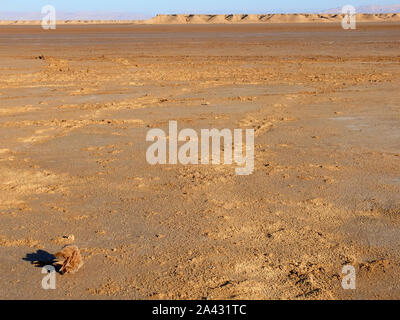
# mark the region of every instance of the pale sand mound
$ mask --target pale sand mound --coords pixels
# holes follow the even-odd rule
[[[340,22],[344,16],[340,14],[267,14],[263,15],[249,14],[235,14],[231,15],[159,15],[149,20],[139,22],[139,23],[152,24],[207,24],[211,23],[215,24],[244,23],[299,23],[322,22]],[[385,21],[392,22],[396,22],[400,21],[400,14],[357,14],[357,22],[380,22]]]
[[[60,25],[73,24],[239,24],[278,23],[311,23],[340,22],[343,18],[343,14],[247,14],[213,15],[202,15],[192,14],[188,15],[179,14],[175,15],[158,15],[148,20],[61,20],[56,23]],[[389,14],[357,14],[357,22],[400,22],[400,14],[395,13]],[[40,25],[42,21],[0,21],[0,25],[11,25],[15,24],[22,25]]]

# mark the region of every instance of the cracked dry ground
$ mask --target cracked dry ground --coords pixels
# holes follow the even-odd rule
[[[400,220],[400,25],[383,24],[360,25],[356,31],[343,31],[339,25],[144,26],[122,25],[94,26],[62,26],[51,32],[28,26],[1,27],[0,32],[0,273],[0,298],[51,299],[317,299],[400,298],[399,264]],[[249,176],[235,176],[234,166],[150,166],[146,161],[146,133],[151,128],[167,129],[169,120],[178,120],[178,128],[255,128],[255,173]],[[41,289],[42,273],[31,262],[47,254],[57,252],[67,241],[64,235],[74,235],[74,243],[82,249],[85,265],[76,275],[57,275],[57,290]],[[342,266],[352,264],[357,271],[357,290],[347,292],[341,288]]]

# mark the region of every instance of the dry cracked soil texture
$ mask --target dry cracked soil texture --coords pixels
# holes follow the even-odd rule
[[[60,26],[54,31],[44,31],[38,26],[1,26],[0,34],[0,297],[4,299],[369,299],[400,298],[400,90],[400,25],[389,23],[359,24],[357,30],[342,30],[339,23],[328,24],[226,25],[112,25]],[[146,160],[146,133],[152,128],[160,128],[167,132],[169,120],[176,120],[180,128],[255,129],[255,169],[252,175],[236,176],[235,165],[149,165]],[[57,275],[57,290],[42,290],[43,273],[32,262],[47,258],[69,242],[80,247],[85,264],[75,275]],[[357,290],[342,290],[342,268],[350,264],[356,269]]]

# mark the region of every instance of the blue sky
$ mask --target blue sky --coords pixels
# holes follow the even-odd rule
[[[347,0],[343,1],[339,0],[274,0],[199,0],[195,1],[185,0],[146,0],[142,1],[128,0],[0,0],[0,12],[14,11],[23,12],[31,12],[40,11],[41,7],[47,4],[54,5],[58,11],[73,12],[85,11],[98,12],[126,12],[146,14],[167,13],[247,13],[290,12],[315,11],[339,7],[348,4],[355,6],[366,5],[382,5],[400,3],[400,0],[395,1],[365,0]]]

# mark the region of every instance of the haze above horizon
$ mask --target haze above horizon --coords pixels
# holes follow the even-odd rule
[[[400,1],[358,0],[327,0],[323,2],[315,0],[305,0],[300,2],[295,0],[283,0],[279,1],[261,0],[249,0],[245,1],[233,0],[221,0],[217,1],[213,0],[194,1],[174,0],[165,1],[159,0],[149,0],[142,2],[133,2],[129,0],[88,0],[84,1],[78,0],[70,0],[67,2],[63,0],[1,0],[0,5],[0,14],[7,12],[31,13],[40,12],[42,6],[49,4],[55,6],[58,12],[90,12],[131,13],[148,16],[152,16],[158,14],[180,14],[184,13],[199,14],[205,14],[270,13],[295,13],[318,12],[350,4],[354,6],[366,6],[375,5],[380,6],[398,4]]]

